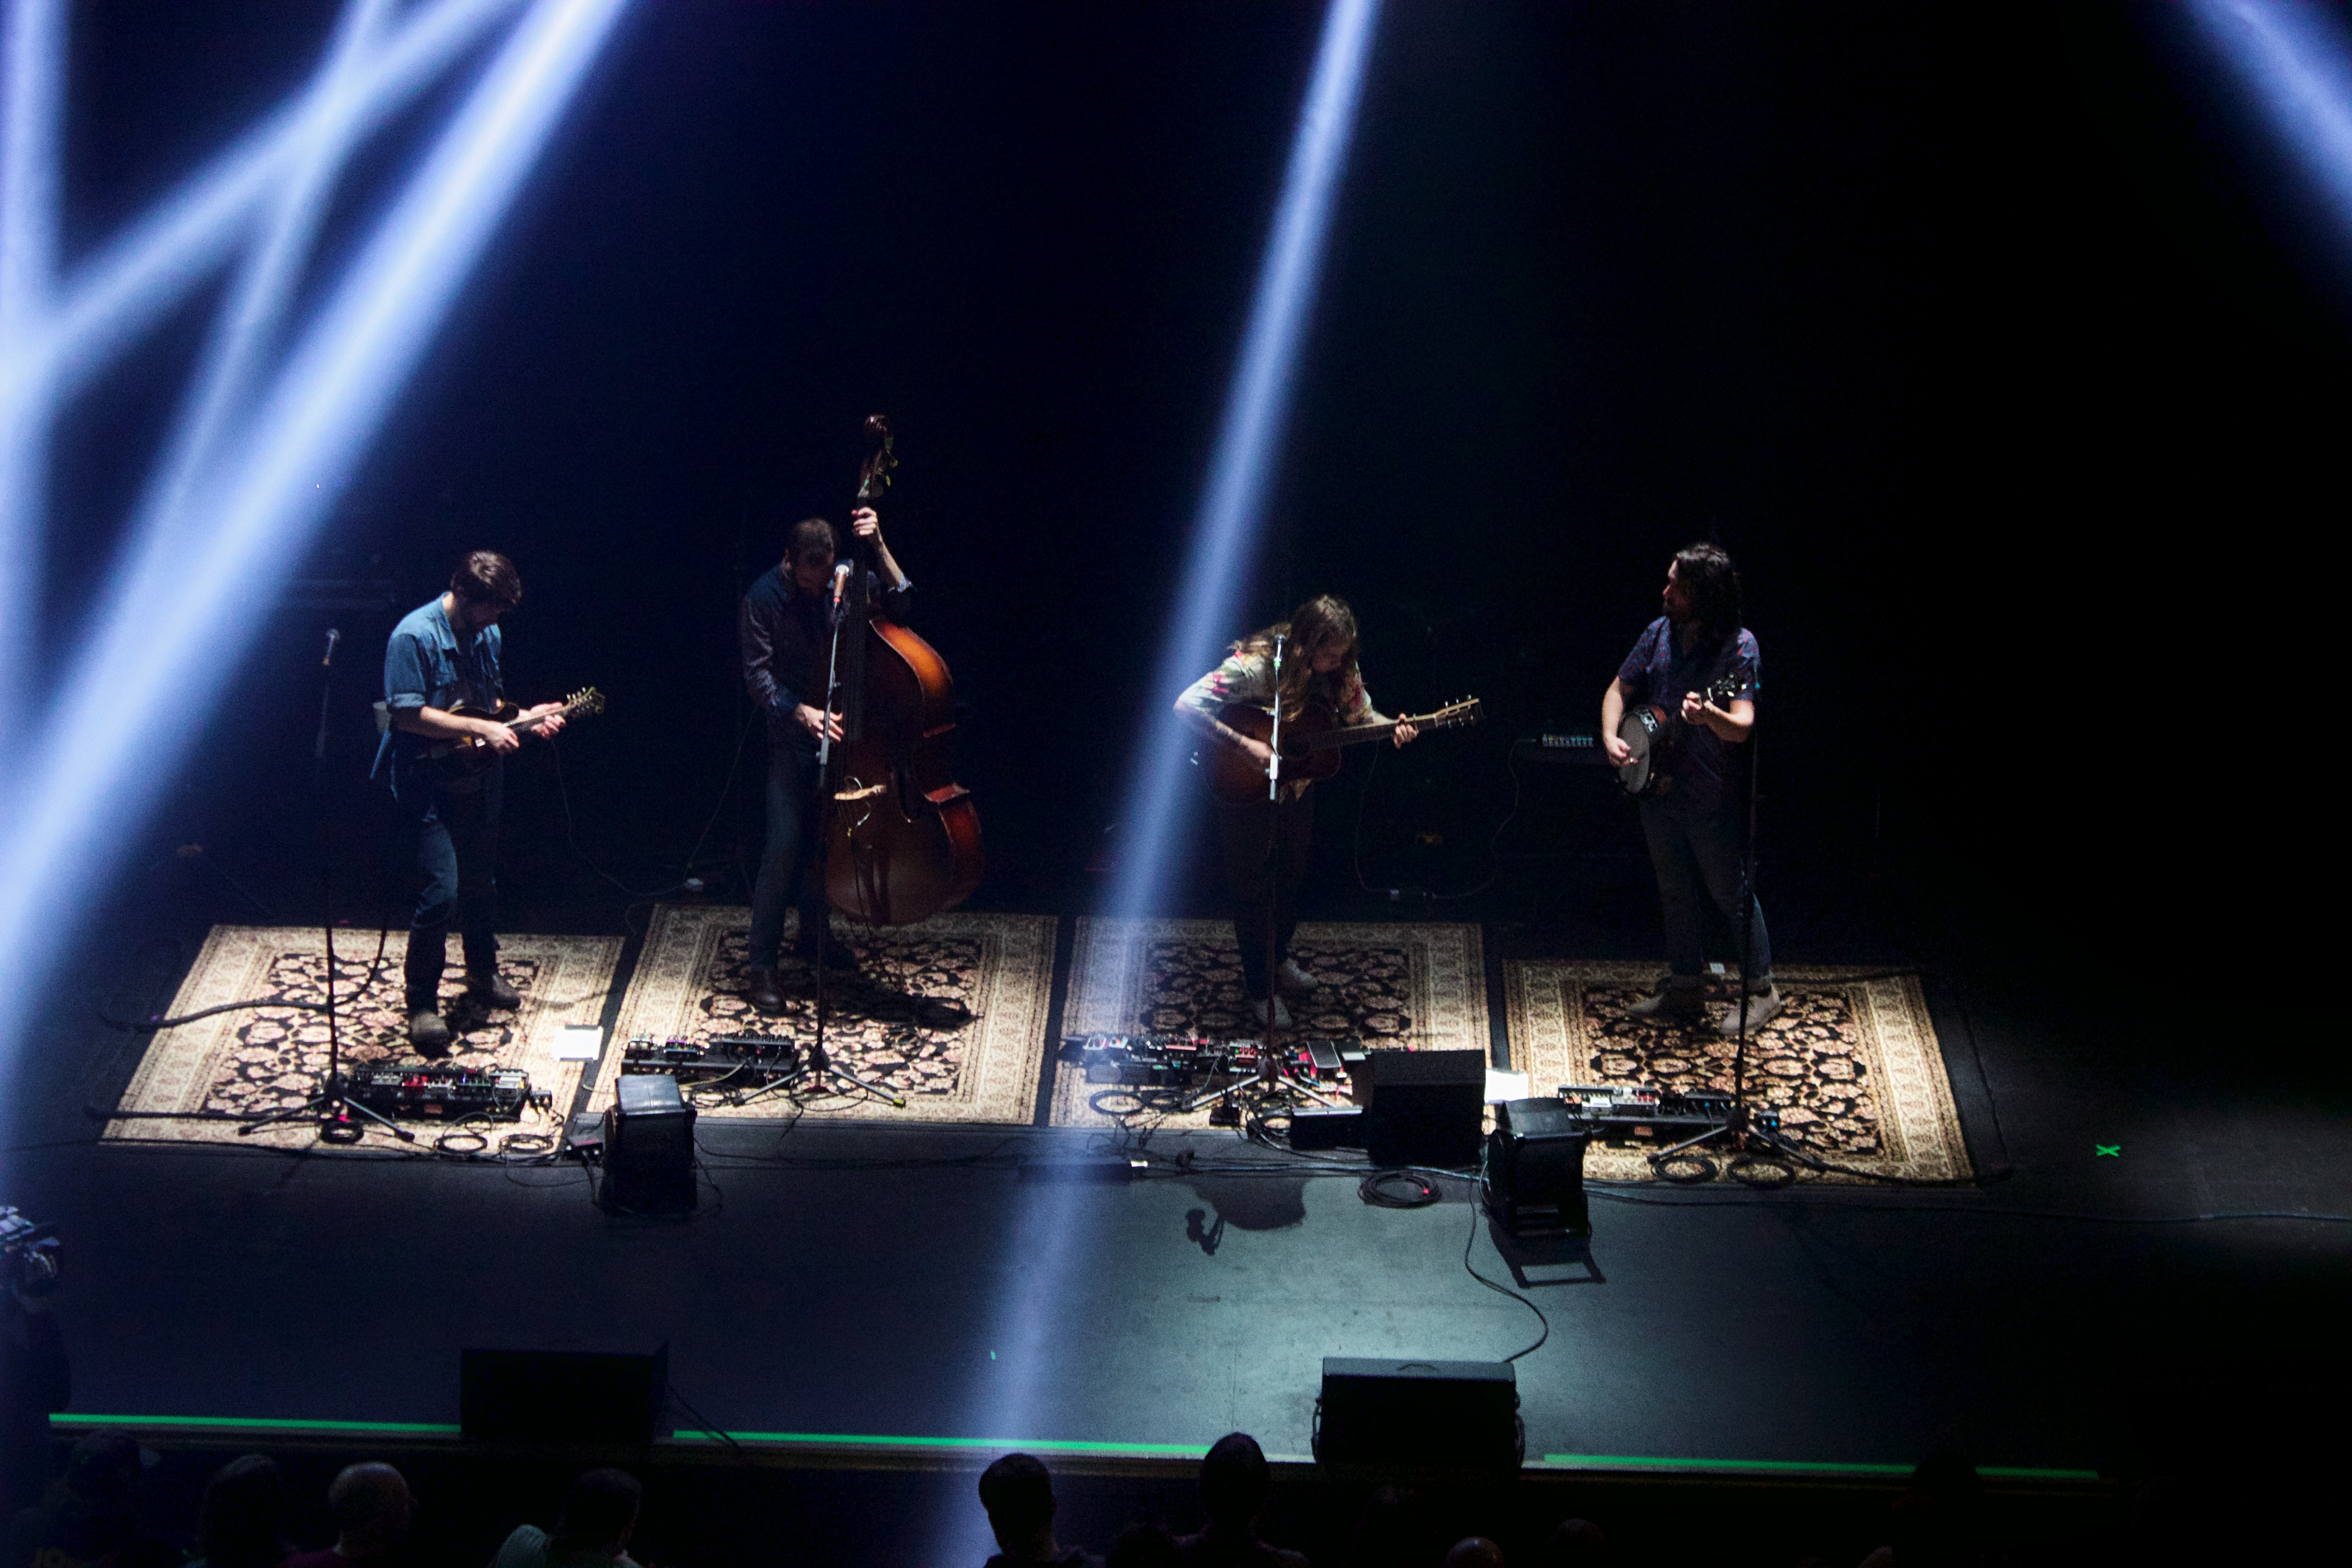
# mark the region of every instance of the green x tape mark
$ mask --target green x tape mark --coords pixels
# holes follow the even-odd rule
[[[2120,1157],[2120,1145],[2095,1144],[2095,1157]]]

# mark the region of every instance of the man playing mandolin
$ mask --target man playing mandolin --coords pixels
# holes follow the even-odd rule
[[[409,1040],[421,1056],[436,1059],[448,1052],[452,1034],[439,1009],[438,993],[452,917],[460,922],[469,998],[486,1008],[515,1008],[520,994],[499,976],[497,964],[495,861],[503,792],[503,757],[520,748],[522,728],[551,736],[562,727],[562,704],[553,703],[493,719],[503,706],[499,618],[520,603],[522,587],[512,562],[492,551],[468,553],[452,574],[448,590],[404,616],[388,639],[384,669],[385,729],[374,772],[388,778],[404,826],[415,835],[417,867],[423,884],[412,919],[404,967]],[[458,770],[436,760],[453,742],[476,742],[489,754],[487,766]]]
[[[759,1012],[773,1016],[786,1008],[776,971],[787,904],[796,904],[801,917],[795,952],[804,960],[814,960],[827,913],[816,784],[818,742],[827,735],[837,744],[843,740],[842,714],[825,708],[838,538],[831,521],[809,517],[790,530],[783,560],[751,584],[740,604],[739,630],[744,682],[754,704],[765,714],[770,742],[765,799],[767,838],[753,892],[747,956],[748,999]],[[878,573],[869,576],[863,602],[897,618],[903,616],[912,585],[883,541],[877,511],[861,506],[850,514],[856,538],[870,544]],[[849,950],[837,942],[824,944],[826,961],[845,967],[855,964]]]
[[[1664,712],[1673,742],[1652,759],[1656,783],[1640,800],[1641,819],[1661,894],[1670,971],[1655,993],[1628,1009],[1632,1016],[1653,1022],[1695,1022],[1704,1017],[1706,996],[1697,905],[1698,882],[1736,930],[1743,894],[1743,796],[1733,782],[1738,761],[1732,748],[1748,741],[1753,730],[1760,659],[1755,637],[1741,626],[1739,582],[1729,556],[1717,545],[1697,542],[1680,551],[1671,562],[1663,596],[1664,614],[1646,627],[1603,696],[1601,731],[1609,760],[1622,770],[1634,759],[1620,731],[1629,710],[1650,704]],[[1751,903],[1747,1023],[1751,1032],[1780,1012],[1782,1002],[1773,984],[1770,948],[1760,904]],[[1737,1007],[1724,1029],[1738,1029]]]
[[[1214,744],[1239,752],[1265,770],[1274,760],[1270,744],[1234,728],[1223,712],[1236,702],[1272,711],[1276,705],[1275,652],[1277,637],[1283,639],[1279,711],[1285,726],[1301,721],[1311,709],[1345,726],[1389,722],[1371,707],[1358,668],[1358,625],[1345,602],[1326,594],[1302,604],[1289,618],[1237,642],[1223,663],[1189,687],[1176,702],[1175,712]],[[1315,983],[1286,953],[1297,922],[1296,901],[1310,860],[1313,810],[1304,769],[1294,776],[1286,755],[1279,801],[1268,800],[1263,788],[1239,799],[1218,798],[1217,805],[1229,895],[1246,987],[1257,1022],[1289,1026],[1284,995],[1301,1000],[1314,993]],[[1413,723],[1396,722],[1392,743],[1405,745],[1418,733]]]

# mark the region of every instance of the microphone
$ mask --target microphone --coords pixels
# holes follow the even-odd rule
[[[322,667],[330,667],[336,648],[342,635],[340,628],[330,627],[326,635],[327,640],[321,661]]]
[[[836,611],[840,607],[847,584],[852,573],[852,564],[845,561],[835,566],[833,576],[831,601],[832,605]]]

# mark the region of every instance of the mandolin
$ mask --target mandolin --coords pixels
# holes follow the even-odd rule
[[[557,712],[525,720],[518,704],[503,701],[494,709],[480,709],[462,701],[447,710],[456,716],[488,720],[503,724],[520,734],[532,733],[550,717],[570,719],[603,711],[606,699],[593,686],[572,693]],[[461,777],[485,770],[497,754],[486,740],[471,735],[436,743],[425,749],[423,755],[443,777]]]
[[[1341,769],[1341,748],[1387,738],[1402,724],[1433,730],[1475,724],[1483,716],[1480,700],[1471,696],[1429,712],[1357,725],[1340,725],[1326,703],[1310,699],[1297,714],[1285,716],[1281,747],[1284,780],[1313,781],[1332,776]],[[1205,784],[1217,798],[1237,802],[1266,796],[1266,770],[1245,752],[1226,743],[1202,749]],[[1269,742],[1273,728],[1272,711],[1254,703],[1225,704],[1218,716],[1223,723],[1252,740]]]

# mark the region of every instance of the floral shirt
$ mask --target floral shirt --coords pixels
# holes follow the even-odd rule
[[[1226,703],[1245,703],[1271,710],[1276,699],[1271,656],[1264,650],[1245,650],[1231,653],[1219,666],[1191,685],[1180,698],[1180,705],[1209,725],[1219,721],[1221,710]],[[1339,724],[1349,725],[1375,721],[1381,717],[1370,701],[1360,673],[1351,671],[1341,677],[1312,677],[1307,689],[1309,698],[1328,702]],[[1286,798],[1295,798],[1308,787],[1312,780],[1286,778],[1282,788]],[[1283,716],[1286,724],[1297,716],[1286,710]]]

